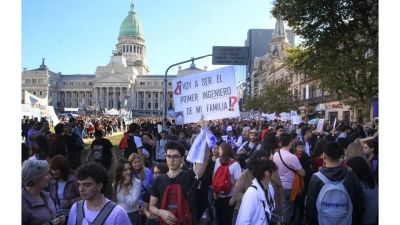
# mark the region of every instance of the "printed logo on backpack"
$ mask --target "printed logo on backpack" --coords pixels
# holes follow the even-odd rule
[[[327,177],[320,172],[314,173],[320,180],[324,182],[324,185],[321,190],[318,196],[316,203],[318,214],[318,220],[320,225],[329,225],[333,224],[338,225],[352,225],[352,215],[353,207],[352,202],[348,193],[343,183],[347,176],[341,181],[337,182],[330,181]]]

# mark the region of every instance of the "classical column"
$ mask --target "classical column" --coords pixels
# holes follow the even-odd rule
[[[117,108],[117,98],[116,91],[116,87],[113,87],[113,108]]]
[[[109,89],[107,86],[105,90],[106,98],[106,108],[109,109]]]

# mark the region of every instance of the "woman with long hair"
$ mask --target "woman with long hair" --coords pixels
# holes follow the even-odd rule
[[[213,175],[213,184],[215,183],[215,179],[218,173],[219,168],[222,166],[228,166],[228,168],[230,175],[232,187],[229,193],[218,193],[214,189],[214,200],[215,198],[214,205],[215,207],[217,220],[219,225],[232,225],[232,220],[234,208],[234,204],[229,203],[232,196],[233,190],[236,182],[239,178],[241,174],[241,168],[239,163],[234,159],[232,145],[224,142],[220,145],[218,150],[219,154],[219,158],[216,159],[215,164]]]
[[[366,156],[370,163],[370,165],[373,171],[373,175],[376,182],[378,183],[378,143],[376,140],[372,139],[373,140],[369,140],[363,143],[363,149],[365,156]]]
[[[113,186],[113,200],[119,205],[125,209],[132,224],[140,224],[139,208],[138,201],[140,197],[141,191],[141,183],[139,179],[132,177],[132,167],[128,160],[123,158],[118,161],[115,171]]]
[[[360,181],[363,193],[365,210],[362,222],[363,225],[373,225],[378,224],[378,186],[373,176],[373,171],[362,156],[357,156],[352,158],[347,161],[347,166],[351,168],[357,175]]]
[[[132,153],[129,157],[129,159],[128,160],[132,167],[132,177],[137,179],[141,181],[141,194],[139,199],[138,202],[139,207],[143,207],[145,198],[149,195],[150,188],[153,181],[153,175],[150,169],[146,167],[145,166],[144,160],[140,155],[136,153]],[[144,222],[145,218],[143,214],[141,220]]]
[[[70,208],[73,204],[81,199],[79,193],[77,179],[75,175],[70,168],[70,165],[68,161],[64,156],[60,155],[55,155],[51,161],[50,167],[52,175],[49,184],[50,195],[54,202],[57,210],[59,214],[62,214],[68,217]]]

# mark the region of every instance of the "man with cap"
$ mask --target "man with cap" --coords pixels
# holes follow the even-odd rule
[[[252,129],[249,133],[249,141],[244,142],[237,151],[237,155],[239,156],[239,162],[242,169],[245,169],[246,165],[246,161],[254,151],[257,151],[263,148],[262,144],[259,140],[259,134],[257,130],[256,129]]]
[[[347,191],[352,203],[352,213],[351,224],[361,224],[364,210],[364,204],[362,191],[358,177],[354,172],[343,166],[341,160],[344,154],[344,150],[342,146],[335,142],[328,142],[323,145],[323,161],[324,163],[320,171],[330,182],[338,182],[343,181],[344,186]],[[305,207],[305,215],[307,224],[312,225],[319,224],[317,206],[317,200],[320,192],[325,183],[314,173],[311,178],[309,184]]]
[[[232,126],[230,124],[226,129],[226,134],[228,135],[223,135],[222,138],[226,143],[231,144],[233,150],[235,151],[237,148],[236,146],[237,138],[235,134]]]

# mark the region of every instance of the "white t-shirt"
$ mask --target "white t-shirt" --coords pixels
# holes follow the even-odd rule
[[[238,180],[241,174],[241,169],[240,165],[237,161],[233,163],[229,166],[229,171],[231,175],[231,183],[234,184],[234,182]],[[214,170],[213,172],[213,176],[214,176],[217,170],[220,166],[221,165],[220,160],[221,159],[217,158],[215,164]],[[232,196],[232,193],[234,188],[232,187],[231,191],[229,195],[223,195],[226,196]]]
[[[282,184],[283,188],[288,190],[292,188],[294,177],[294,173],[290,170],[283,164],[278,152],[276,152],[273,156],[273,160],[276,165],[278,169],[278,173],[282,182]],[[302,169],[302,167],[297,157],[293,154],[286,150],[280,150],[281,155],[285,164],[296,171]]]
[[[128,216],[126,212],[121,206],[117,205],[116,205],[103,224],[104,225],[131,225],[131,223]],[[87,208],[87,203],[85,200],[84,205],[84,214],[85,216],[82,222],[82,225],[89,225],[89,222],[92,223],[100,212],[102,210],[96,211],[92,211]],[[74,204],[71,209],[70,212],[67,225],[75,225],[76,223],[77,207],[77,203],[74,203]],[[106,202],[111,201],[108,199],[106,199]]]
[[[57,187],[58,185],[57,196],[58,194],[59,204],[61,204],[63,202],[64,198],[64,192],[65,186],[67,182],[65,181],[60,181],[62,182],[58,182]],[[57,207],[59,207],[58,205]]]

